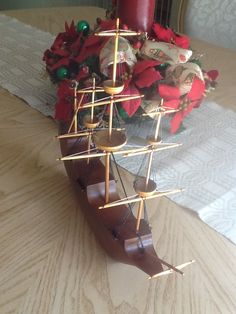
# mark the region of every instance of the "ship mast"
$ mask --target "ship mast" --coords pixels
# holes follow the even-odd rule
[[[58,136],[59,139],[88,136],[88,150],[85,152],[81,152],[59,158],[59,160],[78,160],[87,159],[88,163],[90,158],[105,157],[105,194],[104,205],[98,208],[101,209],[116,207],[122,205],[134,203],[138,203],[138,211],[136,225],[136,234],[139,239],[140,237],[139,233],[145,200],[153,199],[181,192],[184,190],[180,189],[162,191],[158,191],[156,183],[150,179],[153,159],[153,154],[158,151],[164,150],[180,146],[180,144],[171,143],[163,144],[159,134],[162,116],[171,113],[178,111],[170,108],[164,107],[162,101],[155,111],[143,115],[157,117],[156,122],[154,135],[148,138],[148,145],[144,147],[123,150],[121,149],[127,142],[126,137],[122,130],[113,128],[113,118],[114,104],[128,100],[143,97],[139,95],[131,96],[125,96],[119,95],[124,88],[124,84],[117,80],[117,54],[120,36],[134,36],[140,34],[136,32],[120,30],[119,19],[116,19],[116,30],[100,32],[95,35],[100,36],[114,37],[115,42],[114,47],[113,69],[112,80],[107,80],[103,83],[103,87],[96,87],[95,77],[93,78],[92,87],[78,90],[78,83],[74,83],[74,115],[67,134]],[[110,156],[121,154],[126,157],[130,156],[149,155],[147,168],[145,177],[139,177],[134,184],[134,189],[137,194],[132,196],[109,203],[110,177]],[[96,106],[103,106],[109,104],[109,124],[108,129],[96,129],[100,122],[95,115],[94,110]],[[195,261],[191,261],[177,266],[173,266],[159,258],[160,263],[168,267],[168,269],[150,277],[151,279],[177,272],[183,275],[182,269]],[[80,109],[90,109],[90,116],[84,119],[84,123],[86,130],[78,131],[78,113]],[[106,99],[96,101],[95,96],[97,92],[105,92],[109,95]],[[92,99],[90,103],[82,104],[86,93],[92,93]],[[98,151],[91,152],[91,144],[93,134],[93,141]],[[81,96],[78,102],[78,95]]]
[[[143,95],[125,96],[119,95],[124,88],[123,82],[117,80],[117,56],[119,41],[119,37],[134,36],[140,35],[140,33],[127,30],[121,30],[119,18],[116,21],[116,30],[110,30],[97,33],[94,35],[106,37],[114,37],[115,42],[114,47],[113,65],[112,80],[108,80],[104,81],[102,91],[105,91],[109,95],[108,99],[95,101],[95,93],[101,90],[101,88],[96,89],[94,79],[92,89],[84,89],[80,91],[77,91],[77,85],[75,86],[74,99],[74,115],[69,129],[69,133],[58,137],[61,138],[88,136],[88,148],[86,155],[82,154],[75,154],[58,159],[60,160],[71,160],[78,159],[76,160],[87,158],[93,158],[103,156],[105,157],[105,203],[109,203],[110,181],[110,155],[119,152],[122,147],[128,142],[125,133],[119,129],[113,129],[113,120],[114,104],[120,102],[131,100],[143,97]],[[94,132],[94,128],[100,123],[98,121],[94,121],[94,106],[103,106],[105,105],[109,105],[109,124],[108,129],[101,129]],[[86,109],[91,107],[91,114],[89,120],[85,121],[85,124],[87,131],[78,132],[77,125],[78,124],[77,117],[78,111],[81,109]],[[93,133],[93,141],[98,150],[102,151],[104,153],[97,153],[91,154],[90,149],[91,137]],[[82,104],[85,93],[92,92],[92,103]],[[83,93],[78,104],[77,102],[77,93]],[[74,129],[74,133],[70,132]]]
[[[99,208],[106,208],[113,207],[125,204],[138,203],[138,210],[136,226],[136,233],[138,234],[140,227],[141,220],[143,212],[145,200],[156,198],[172,194],[178,193],[183,191],[182,189],[178,189],[167,191],[161,192],[157,191],[157,186],[155,182],[150,179],[153,157],[154,152],[158,151],[165,147],[167,149],[177,147],[181,144],[169,144],[163,147],[161,138],[159,135],[160,128],[162,116],[178,111],[180,109],[170,109],[163,106],[163,99],[160,104],[155,111],[144,115],[144,116],[149,115],[157,116],[154,135],[148,137],[148,145],[146,150],[136,151],[132,152],[128,152],[123,156],[130,157],[144,154],[149,155],[147,170],[146,175],[147,176],[138,178],[134,183],[134,188],[137,194],[130,199],[125,199],[117,201],[107,204]]]
[[[95,117],[94,116],[94,106],[90,106],[91,110],[90,116],[85,119],[84,123],[87,129],[86,131],[79,131],[78,128],[78,114],[79,110],[84,109],[84,105],[82,105],[83,102],[86,94],[92,94],[92,103],[93,105],[95,101],[95,97],[96,93],[103,93],[104,89],[101,87],[96,87],[95,78],[94,76],[93,79],[92,87],[84,88],[82,89],[78,89],[79,84],[75,79],[72,83],[71,88],[73,88],[74,93],[73,116],[72,120],[68,129],[68,132],[65,134],[57,136],[58,139],[73,138],[86,136],[90,136],[90,139],[94,128],[97,127],[100,121]],[[79,101],[78,99],[79,96]],[[90,141],[91,143],[91,138]]]
[[[126,138],[123,132],[117,129],[111,129],[111,142],[109,139],[110,130],[99,130],[93,133],[94,143],[101,152],[92,153],[89,151],[77,153],[59,158],[60,161],[75,160],[79,160],[91,158],[104,157],[106,158],[105,165],[105,176],[106,174],[105,191],[109,192],[109,173],[108,171],[110,167],[110,154],[117,155],[122,155],[125,157],[149,154],[149,160],[147,174],[145,178],[143,177],[135,183],[135,189],[138,194],[129,199],[124,199],[109,203],[109,194],[106,200],[105,205],[100,207],[100,209],[105,208],[115,207],[120,205],[139,202],[139,208],[136,227],[136,232],[138,233],[144,205],[144,201],[149,199],[156,198],[184,191],[180,189],[170,190],[158,192],[156,189],[156,183],[150,179],[150,175],[153,155],[154,152],[165,150],[178,147],[182,144],[174,143],[162,144],[158,135],[159,133],[160,124],[162,115],[178,111],[162,107],[162,102],[157,111],[149,113],[149,115],[158,115],[157,123],[154,137],[150,137],[148,141],[149,145],[141,148],[126,149],[124,150],[120,149],[124,145],[120,139],[124,138],[124,142],[126,143]],[[83,108],[93,108],[95,105],[98,106],[110,104],[110,100],[94,102],[83,105]],[[114,94],[114,103],[123,101],[127,99],[134,99],[141,96],[123,97],[116,98]],[[78,136],[88,135],[92,132],[80,132]]]
[[[155,151],[161,150],[161,138],[159,134],[161,122],[162,117],[166,114],[170,114],[178,111],[180,109],[176,109],[168,108],[163,106],[163,99],[160,104],[155,111],[145,114],[142,116],[150,115],[155,117],[157,116],[154,135],[149,137],[148,140],[149,145],[147,150],[137,150],[137,149],[132,152],[126,153],[125,156],[135,156],[145,154],[149,154],[149,158],[148,163],[146,177],[142,177],[134,183],[134,188],[137,193],[136,195],[106,204],[104,206],[100,206],[99,209],[111,208],[122,205],[134,203],[139,203],[138,210],[136,226],[136,230],[137,236],[139,233],[141,219],[144,207],[144,203],[146,200],[153,199],[178,193],[183,191],[183,189],[178,189],[159,192],[157,189],[156,183],[150,179],[152,163],[153,159],[153,155]],[[154,279],[158,278],[162,276],[173,274],[175,272],[184,275],[182,269],[190,265],[196,261],[194,260],[175,266],[172,265],[163,260],[159,259],[160,262],[168,268],[168,269],[147,278],[150,279]],[[162,148],[166,149],[176,147],[180,144],[168,144],[170,145],[162,147]]]
[[[105,202],[108,203],[109,201],[110,177],[110,157],[111,153],[115,152],[121,149],[127,142],[125,134],[121,131],[117,130],[113,130],[112,126],[113,120],[114,100],[114,96],[121,93],[124,88],[123,82],[118,81],[116,73],[117,69],[117,56],[119,41],[119,36],[134,36],[140,34],[136,32],[126,31],[120,30],[120,21],[118,17],[116,20],[116,29],[111,31],[106,31],[97,33],[96,36],[114,37],[114,48],[113,65],[112,80],[108,80],[104,81],[103,86],[106,93],[110,95],[109,118],[109,124],[108,131],[106,130],[100,131],[95,134],[94,138],[94,142],[97,147],[102,150],[106,153],[105,160]]]

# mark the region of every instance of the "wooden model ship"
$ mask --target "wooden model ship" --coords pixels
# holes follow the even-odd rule
[[[140,95],[134,96],[119,95],[124,87],[123,83],[117,80],[117,53],[120,36],[136,36],[136,32],[126,31],[119,29],[119,19],[117,19],[116,30],[101,32],[97,36],[110,36],[114,38],[114,54],[112,80],[103,81],[103,87],[97,87],[95,77],[91,87],[79,90],[79,82],[73,82],[74,96],[74,116],[69,124],[60,122],[59,137],[62,155],[60,160],[64,161],[66,170],[78,196],[79,202],[96,237],[109,255],[115,260],[138,267],[149,275],[149,279],[176,272],[183,275],[181,269],[193,262],[191,261],[178,266],[173,266],[159,258],[154,250],[151,231],[148,223],[143,217],[144,206],[148,200],[180,192],[181,189],[162,191],[158,191],[155,182],[150,179],[153,155],[158,151],[176,147],[180,144],[164,144],[159,136],[159,132],[162,116],[175,111],[164,107],[162,103],[151,114],[156,121],[155,132],[147,140],[147,146],[129,149],[126,148],[127,139],[125,132],[122,128],[113,128],[113,117],[118,104],[125,101],[141,97]],[[149,157],[145,176],[139,176],[134,183],[135,195],[128,197],[123,183],[124,192],[126,197],[121,199],[116,188],[116,180],[111,173],[112,158],[116,166],[115,156],[120,155],[126,158],[145,154]],[[109,109],[108,128],[101,127],[100,119],[95,111],[103,106]],[[83,127],[80,122],[80,115],[86,109],[91,112],[83,120]],[[138,204],[138,216],[133,214],[131,204]],[[107,98],[97,100],[96,95],[102,92],[108,94]],[[90,102],[81,105],[85,95],[91,98]],[[117,166],[118,176],[122,179]]]

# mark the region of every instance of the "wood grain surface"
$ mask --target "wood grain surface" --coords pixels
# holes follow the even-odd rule
[[[160,257],[175,265],[196,258],[196,263],[185,270],[184,278],[176,274],[148,282],[146,275],[135,268],[117,263],[108,258],[95,239],[82,214],[65,173],[62,163],[55,161],[60,154],[58,142],[53,139],[57,132],[57,126],[55,122],[32,109],[21,100],[0,88],[0,308],[0,314],[93,314],[153,314],[219,314],[236,313],[236,246],[203,223],[190,211],[180,207],[165,198],[150,201],[149,212],[155,246]],[[62,29],[64,20],[74,18],[80,19],[81,8],[67,8],[63,9],[49,9],[42,19],[42,11],[31,10],[6,13],[39,27],[44,30],[56,32]],[[122,172],[126,182],[132,181],[132,177],[126,172]],[[96,16],[89,16],[93,21]]]

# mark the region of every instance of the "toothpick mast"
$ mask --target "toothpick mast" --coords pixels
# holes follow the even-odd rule
[[[161,139],[158,140],[158,138],[160,127],[162,115],[159,112],[156,124],[156,127],[154,137],[154,141],[151,142],[151,147],[154,148],[160,143]],[[153,159],[153,153],[154,151],[152,150],[149,155],[149,159],[147,171],[145,186],[145,189],[147,189],[149,180],[150,178],[151,171],[151,167]],[[162,107],[163,103],[163,98],[161,101],[160,107]]]
[[[105,159],[105,202],[108,203],[109,201],[110,169],[110,154],[118,150],[126,144],[127,140],[124,134],[116,130],[115,132],[113,129],[113,122],[114,100],[114,96],[121,93],[124,88],[123,82],[117,81],[117,57],[119,41],[119,36],[134,36],[140,34],[136,32],[126,31],[120,30],[120,21],[118,17],[116,20],[116,29],[110,31],[100,32],[96,34],[97,36],[114,37],[114,44],[113,65],[112,80],[108,80],[104,82],[103,86],[106,93],[110,94],[109,113],[109,121],[108,132],[101,132],[95,136],[95,143],[98,148],[104,150],[106,154]]]
[[[117,60],[118,45],[119,37],[119,19],[117,19],[116,22],[115,42],[114,49],[114,55],[113,68],[112,85],[114,89],[116,85],[116,80]],[[109,201],[109,193],[110,173],[110,153],[107,152],[105,160],[105,166],[106,170],[105,177],[105,200],[107,204]],[[111,89],[111,100],[109,110],[110,110],[109,115],[109,141],[111,141],[112,131],[113,111],[114,102],[113,99],[114,94]]]
[[[68,133],[71,133],[72,129],[74,129],[74,133],[77,133],[78,131],[78,119],[77,114],[80,108],[84,98],[85,94],[84,92],[81,96],[78,104],[77,93],[78,82],[75,81],[74,84],[75,84],[74,89],[74,108],[73,106],[74,111],[74,115],[68,131]]]
[[[160,128],[161,118],[163,114],[167,113],[168,110],[165,111],[162,106],[163,104],[163,100],[160,105],[159,110],[155,112],[155,115],[158,115],[155,132],[154,138],[150,138],[148,148],[134,149],[123,151],[113,151],[114,154],[123,154],[127,156],[133,156],[143,154],[149,154],[149,159],[145,181],[145,185],[142,181],[136,185],[136,190],[138,194],[132,199],[126,200],[128,199],[118,201],[118,202],[109,203],[109,178],[110,162],[110,152],[106,151],[104,153],[92,154],[86,155],[87,158],[91,158],[101,156],[105,156],[105,190],[108,194],[106,192],[105,194],[106,205],[100,208],[108,208],[126,204],[135,203],[139,203],[138,210],[136,228],[136,232],[139,232],[142,215],[144,207],[144,201],[148,199],[157,198],[166,195],[182,192],[182,190],[180,189],[170,191],[160,192],[156,192],[156,183],[150,179],[151,169],[153,157],[154,152],[162,150],[177,147],[181,144],[170,144],[166,146],[160,146],[161,141],[159,137],[158,138]],[[66,156],[60,160],[65,160],[82,159],[86,156],[76,156]]]
[[[172,274],[175,272],[177,272],[181,274],[182,275],[184,275],[185,274],[181,271],[180,270],[196,262],[194,261],[196,260],[192,260],[188,262],[181,264],[175,267],[161,260],[159,261],[164,265],[168,266],[169,269],[168,269],[153,276],[148,277],[149,281],[151,279],[156,279],[162,276]]]
[[[114,42],[113,63],[112,82],[106,81],[104,83],[104,88],[107,93],[111,95],[110,105],[109,110],[110,110],[109,119],[109,139],[111,142],[112,130],[112,123],[113,113],[114,101],[113,99],[114,95],[118,94],[123,90],[124,86],[123,84],[117,84],[117,56],[119,41],[119,37],[122,36],[135,36],[140,34],[139,32],[125,31],[120,29],[120,20],[118,17],[116,20],[116,28],[115,30],[100,32],[95,35],[99,36],[110,37],[114,37]]]
[[[77,85],[74,89],[74,112],[76,112],[77,108],[77,92],[76,94]],[[78,131],[78,118],[76,113],[74,123],[74,132],[77,133]],[[81,101],[82,103],[82,98],[84,97],[84,93],[83,96],[81,97]]]
[[[158,111],[155,113],[159,116],[157,118],[155,131],[154,136],[149,138],[150,150],[146,153],[149,154],[149,157],[146,176],[144,185],[143,179],[140,179],[140,182],[135,183],[135,187],[137,192],[142,198],[151,195],[155,192],[156,188],[156,184],[154,181],[150,180],[152,163],[153,161],[153,156],[155,149],[159,146],[161,142],[161,137],[160,139],[159,134],[161,122],[162,117],[165,111],[163,109],[163,100],[162,98],[159,108],[158,106]],[[138,211],[136,228],[136,232],[138,232],[139,231],[141,219],[144,207],[144,199],[142,199],[139,203]]]
[[[154,114],[154,116],[158,116],[157,118],[155,131],[154,136],[154,138],[150,138],[150,143],[152,148],[154,149],[157,145],[161,143],[161,139],[159,136],[160,127],[161,123],[162,116],[170,112],[164,108],[163,105],[164,102],[162,98],[160,104],[157,109],[157,110]],[[153,159],[153,156],[154,150],[152,150],[149,155],[149,160],[147,170],[146,180],[145,184],[145,188],[147,189],[149,180],[150,179],[151,167]],[[179,111],[179,109],[173,110],[170,111],[172,112],[170,113]]]
[[[143,154],[149,154],[149,159],[148,163],[146,176],[137,182],[134,187],[137,193],[132,199],[126,199],[110,203],[106,202],[106,204],[99,208],[109,208],[132,203],[138,203],[138,210],[136,228],[136,232],[139,232],[142,215],[144,207],[144,201],[149,199],[156,198],[166,195],[177,193],[183,191],[180,189],[168,191],[160,192],[156,191],[156,183],[150,179],[153,156],[154,152],[160,150],[167,149],[180,146],[180,144],[170,144],[163,147],[161,143],[161,139],[159,136],[161,121],[162,116],[168,113],[175,112],[179,110],[164,108],[163,105],[163,100],[161,100],[160,106],[158,106],[158,109],[151,115],[158,116],[155,129],[154,136],[152,136],[148,139],[149,145],[147,149],[136,150],[132,152],[127,152],[125,156],[135,156]]]
[[[95,78],[93,78],[93,86],[88,88],[83,88],[85,89],[78,90],[78,82],[76,81],[74,81],[74,113],[73,118],[71,122],[70,126],[68,130],[68,134],[70,134],[73,128],[75,134],[78,133],[78,118],[77,116],[80,109],[84,108],[84,105],[82,108],[83,99],[84,101],[85,94],[91,94],[92,92],[92,99],[91,106],[88,108],[91,108],[91,116],[93,116],[94,109],[94,105],[92,105],[95,101],[95,94],[100,92],[104,92],[104,89],[100,87],[96,87],[95,84]],[[79,102],[78,101],[78,95],[81,95]]]

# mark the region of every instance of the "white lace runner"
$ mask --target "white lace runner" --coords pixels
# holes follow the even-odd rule
[[[222,108],[216,104],[205,101],[199,109],[195,109],[185,120],[184,124],[186,129],[175,135],[171,135],[166,131],[168,120],[164,119],[165,124],[162,130],[162,139],[166,142],[184,143],[181,147],[155,154],[152,177],[156,180],[159,189],[168,189],[178,187],[186,188],[185,192],[170,197],[175,202],[197,212],[201,219],[215,229],[236,243],[236,113]],[[0,85],[12,93],[25,100],[28,104],[46,115],[54,116],[54,108],[56,87],[42,77],[43,69],[42,57],[43,53],[51,44],[53,40],[53,36],[24,24],[7,16],[0,15]],[[128,133],[132,143],[132,136],[144,138],[148,135],[152,122],[141,121],[131,125],[127,125]],[[143,157],[119,158],[119,164],[123,167],[136,174]]]
[[[50,34],[39,30],[10,17],[4,15],[0,15],[0,85],[13,94],[21,98],[34,108],[40,111],[45,115],[50,116],[54,116],[54,106],[56,98],[56,86],[52,85],[49,80],[45,78],[45,67],[42,61],[43,53],[45,49],[51,46],[54,37]]]
[[[194,110],[184,121],[185,129],[178,134],[172,135],[167,131],[168,125],[168,118],[163,119],[163,125],[161,137],[165,143],[182,143],[183,146],[156,153],[153,160],[153,168],[152,177],[156,182],[160,190],[174,188],[185,188],[186,190],[182,193],[169,196],[169,198],[179,204],[197,212],[201,219],[219,232],[223,234],[236,243],[236,113],[225,109],[212,102],[206,101],[199,108]],[[132,141],[132,136],[145,139],[149,133],[153,123],[151,122],[140,121],[139,123],[126,126],[130,137],[130,144],[136,146]],[[136,156],[135,161],[130,158],[116,158],[121,166],[133,173],[139,172],[139,163],[143,160],[142,156]]]

